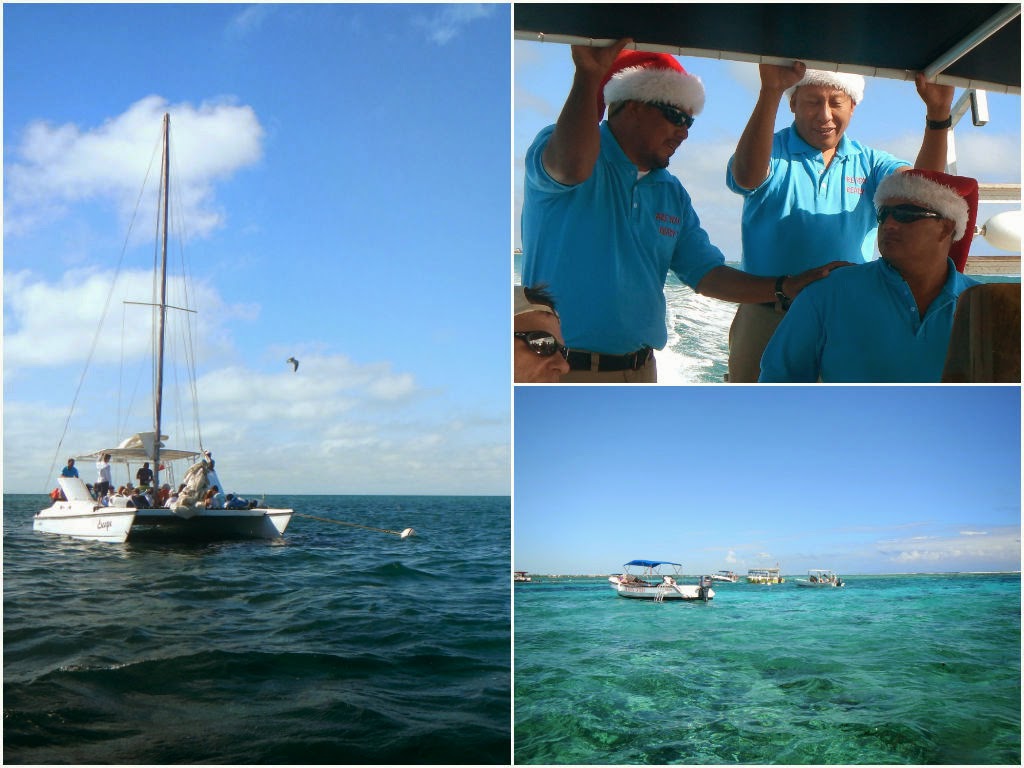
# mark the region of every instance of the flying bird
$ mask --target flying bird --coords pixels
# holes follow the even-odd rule
[[[297,371],[299,365],[299,361],[293,357],[290,357],[285,361],[293,366],[293,372]]]

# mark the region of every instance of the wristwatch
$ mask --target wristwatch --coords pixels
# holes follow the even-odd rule
[[[926,116],[926,122],[927,128],[937,130],[950,128],[952,125],[952,117],[951,115],[944,120],[940,121],[929,120]]]
[[[791,276],[787,275],[781,275],[776,278],[774,292],[776,297],[783,310],[788,310],[792,300],[785,293],[783,289],[784,280]]]

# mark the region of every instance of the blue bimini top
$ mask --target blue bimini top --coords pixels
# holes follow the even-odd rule
[[[681,566],[681,564],[668,561],[637,560],[634,560],[625,564],[625,566],[630,566],[655,567],[659,565],[666,564],[676,566]]]

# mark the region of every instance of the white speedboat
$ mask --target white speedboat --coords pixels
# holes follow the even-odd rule
[[[533,581],[526,571],[514,571],[514,582],[523,583],[527,583]]]
[[[653,600],[659,602],[666,600],[702,600],[706,602],[714,597],[714,591],[711,587],[711,577],[700,577],[698,584],[681,584],[680,564],[667,561],[633,560],[624,565],[623,574],[610,576],[608,581],[619,596],[628,598]],[[663,566],[671,566],[674,571],[670,574],[664,573]],[[639,573],[632,572],[630,568],[639,569]]]
[[[716,573],[712,574],[710,578],[714,581],[736,583],[739,577],[735,572],[727,570],[721,570]]]
[[[795,579],[796,586],[807,588],[834,588],[843,587],[844,583],[840,576],[830,570],[818,569],[813,569],[808,571],[808,579]]]
[[[169,186],[169,115],[165,115],[163,123],[163,154],[158,239],[161,244],[161,255],[154,281],[153,323],[155,382],[153,396],[153,430],[132,435],[113,448],[106,448],[78,458],[94,462],[108,454],[113,488],[133,482],[132,468],[148,462],[153,471],[150,492],[94,497],[93,489],[79,477],[60,477],[51,496],[54,504],[34,515],[33,530],[81,539],[118,543],[152,533],[167,533],[188,538],[215,539],[243,537],[276,538],[283,534],[292,516],[292,509],[273,509],[257,501],[246,502],[233,498],[225,504],[219,497],[207,507],[206,496],[215,486],[222,494],[229,489],[222,484],[215,471],[212,457],[207,451],[170,449],[165,446],[166,435],[162,434],[162,413],[165,335],[165,320],[169,311],[193,312],[169,303],[167,297],[167,237]],[[161,480],[181,493],[167,507],[160,501]]]

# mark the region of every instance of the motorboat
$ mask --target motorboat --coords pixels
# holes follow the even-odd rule
[[[781,575],[779,566],[774,568],[755,568],[749,569],[746,579],[748,583],[763,584],[780,584],[786,581]]]
[[[711,587],[712,579],[708,576],[700,577],[697,584],[682,584],[681,564],[668,561],[640,560],[633,560],[623,565],[624,570],[622,574],[610,576],[608,580],[618,595],[627,598],[652,600],[659,602],[666,600],[701,600],[707,602],[716,595]],[[666,573],[665,565],[671,567],[673,573]]]
[[[833,571],[822,569],[813,569],[808,571],[808,579],[795,579],[796,586],[807,588],[836,588],[845,586],[843,579]]]
[[[293,510],[270,508],[262,501],[237,499],[218,478],[211,452],[203,449],[173,449],[166,446],[167,435],[162,434],[166,320],[169,311],[195,312],[167,302],[167,233],[169,198],[169,159],[170,115],[163,115],[163,146],[160,201],[157,234],[161,247],[154,277],[154,302],[146,304],[153,309],[153,368],[155,374],[152,431],[137,432],[111,448],[104,448],[77,458],[95,463],[105,458],[110,467],[112,486],[116,478],[125,491],[115,494],[94,494],[94,489],[77,475],[59,477],[51,495],[52,505],[34,515],[33,527],[35,531],[115,544],[154,533],[167,534],[193,539],[272,538],[282,536],[290,521]],[[131,488],[134,467],[151,467],[143,488]],[[171,498],[172,482],[177,493]],[[195,394],[193,370],[191,391]]]
[[[713,581],[736,583],[739,578],[735,572],[727,570],[721,570],[710,576]]]
[[[527,583],[533,581],[526,571],[514,571],[514,576],[513,581],[519,583]]]

